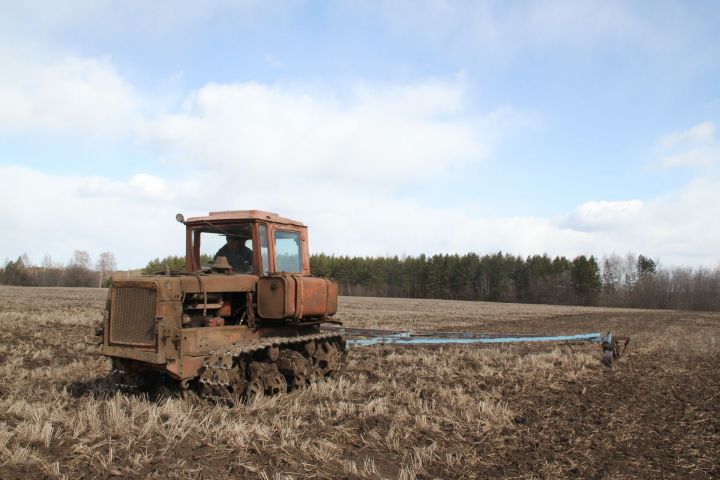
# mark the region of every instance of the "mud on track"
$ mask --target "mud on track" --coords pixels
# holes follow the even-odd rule
[[[153,398],[114,392],[102,381],[109,364],[95,355],[92,326],[100,315],[105,293],[95,289],[28,289],[0,287],[0,478],[383,478],[717,478],[720,453],[720,326],[719,314],[390,299],[342,298],[339,315],[350,326],[557,334],[599,331],[605,328],[634,337],[627,355],[611,371],[601,365],[598,346],[555,347],[539,345],[495,348],[465,347],[377,347],[354,349],[343,378],[300,392],[230,408],[172,394]]]

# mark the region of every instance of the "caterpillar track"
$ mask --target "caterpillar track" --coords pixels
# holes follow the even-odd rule
[[[333,333],[321,333],[292,337],[273,337],[249,344],[242,345],[224,352],[211,352],[196,383],[202,397],[229,401],[233,403],[265,395],[275,395],[302,388],[310,384],[335,375],[340,370],[345,352],[345,343],[340,335]]]
[[[193,390],[202,397],[218,402],[234,404],[260,396],[280,394],[303,388],[313,383],[335,376],[343,366],[346,353],[344,339],[336,333],[320,333],[293,337],[274,337],[243,345],[224,352],[210,352],[198,378],[174,384],[184,390]],[[117,389],[130,392],[152,389],[162,386],[172,387],[167,377],[149,372],[135,371],[130,363],[115,361],[109,377],[110,381]]]

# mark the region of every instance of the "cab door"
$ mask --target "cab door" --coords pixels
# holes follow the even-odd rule
[[[305,275],[309,275],[309,259],[306,229],[300,229],[282,225],[274,225],[272,229],[272,233],[269,252],[271,256],[270,263],[273,272],[285,272]]]

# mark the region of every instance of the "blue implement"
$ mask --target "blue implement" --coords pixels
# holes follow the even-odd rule
[[[538,342],[558,342],[587,341],[595,343],[602,343],[606,337],[599,333],[552,336],[524,336],[502,337],[490,337],[468,338],[462,337],[440,336],[435,337],[426,335],[416,336],[409,332],[399,332],[386,335],[371,337],[373,338],[353,338],[350,336],[346,342],[348,346],[368,346],[382,344],[429,345],[452,344],[492,344]]]
[[[611,366],[614,359],[619,358],[624,352],[630,340],[629,337],[615,337],[609,332],[605,335],[598,333],[592,333],[561,335],[517,334],[510,336],[505,334],[491,333],[460,332],[426,331],[403,331],[348,327],[336,325],[323,326],[323,330],[331,330],[339,333],[343,336],[348,347],[360,347],[378,345],[446,345],[536,343],[544,342],[549,343],[589,342],[602,345],[604,354],[603,361],[607,366]],[[625,343],[621,351],[621,342]]]

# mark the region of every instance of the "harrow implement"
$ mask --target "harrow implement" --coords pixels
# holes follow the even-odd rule
[[[327,326],[322,329],[336,331],[345,338],[347,347],[359,347],[377,345],[436,345],[459,344],[500,344],[523,343],[572,343],[589,342],[601,345],[603,352],[603,363],[609,366],[624,353],[630,341],[630,337],[620,337],[614,336],[609,332],[605,335],[598,333],[589,333],[566,335],[547,335],[517,334],[510,336],[504,334],[488,333],[423,331],[407,331],[376,329],[358,328],[339,326]]]

